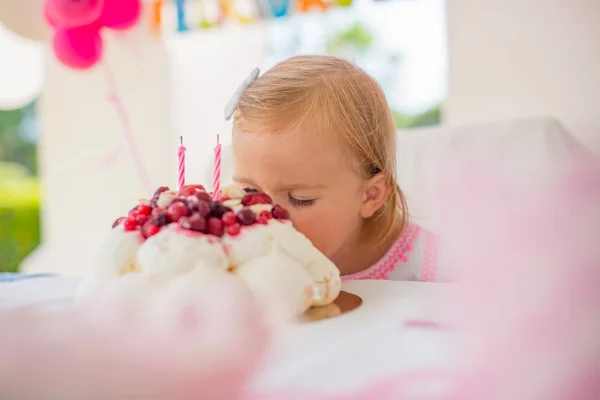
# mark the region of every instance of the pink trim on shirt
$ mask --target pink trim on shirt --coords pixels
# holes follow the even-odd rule
[[[439,242],[439,237],[435,235],[430,232],[427,232],[425,242],[424,256],[423,261],[423,265],[421,274],[420,279],[421,282],[431,282],[435,281],[435,277],[437,269],[438,252]]]
[[[399,262],[408,263],[408,253],[412,250],[414,242],[419,234],[421,228],[413,224],[408,224],[406,229],[399,239],[395,242],[382,259],[370,267],[364,270],[354,274],[342,276],[341,279],[345,281],[348,280],[388,280],[390,272],[394,271],[397,267]]]

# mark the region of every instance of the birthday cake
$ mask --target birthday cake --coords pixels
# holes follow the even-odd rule
[[[93,258],[90,272],[79,288],[76,299],[80,302],[99,297],[108,292],[115,292],[139,299],[147,298],[150,292],[163,301],[171,296],[184,297],[212,287],[222,280],[235,280],[249,288],[258,299],[284,309],[291,314],[300,315],[312,307],[325,306],[334,302],[340,292],[341,281],[339,271],[332,262],[314,247],[310,241],[293,227],[286,209],[273,203],[266,193],[242,189],[234,185],[224,188],[216,200],[200,185],[189,185],[176,192],[166,187],[159,188],[150,199],[140,199],[139,204],[130,211],[128,216],[117,219]]]

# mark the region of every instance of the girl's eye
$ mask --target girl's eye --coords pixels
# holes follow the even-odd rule
[[[317,201],[314,199],[305,200],[303,199],[297,199],[293,197],[290,195],[288,195],[288,198],[291,205],[297,208],[309,207],[313,205]]]

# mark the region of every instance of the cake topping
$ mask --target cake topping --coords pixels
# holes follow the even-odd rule
[[[156,203],[161,193],[170,190],[168,187],[162,186],[158,188],[154,193],[151,200],[150,199],[150,204],[152,207],[156,207],[157,205]]]
[[[220,202],[219,201],[215,201],[210,203],[210,210],[211,208],[210,215],[212,216],[220,219],[226,213],[232,211],[231,208],[228,207],[224,205]]]
[[[242,208],[241,210],[237,212],[237,218],[242,225],[251,225],[255,222],[256,218],[256,216],[253,211],[248,208]]]
[[[241,230],[241,226],[239,223],[235,223],[225,229],[230,236],[235,236],[239,234]]]
[[[230,199],[241,199],[246,193],[242,188],[236,185],[231,185],[222,189],[221,194],[224,197],[226,197]]]
[[[214,217],[210,217],[208,221],[207,232],[208,233],[218,237],[220,237],[224,235],[225,226],[222,220],[218,218]]]
[[[141,215],[150,215],[152,211],[152,207],[148,205],[144,204],[140,204],[137,208],[137,213]]]
[[[245,206],[249,206],[257,204],[273,204],[272,199],[266,193],[258,192],[249,192],[242,198],[241,203]]]
[[[185,229],[193,231],[202,233],[206,233],[207,223],[205,218],[198,214],[193,215],[182,219],[180,222],[181,227]]]
[[[203,217],[207,217],[210,215],[211,211],[210,202],[205,200],[203,200],[196,198],[191,198],[188,203],[189,210],[193,213],[197,213],[203,216]]]
[[[139,226],[142,226],[148,221],[149,217],[148,215],[138,214],[135,218],[135,219]]]
[[[199,191],[194,194],[194,197],[198,199],[206,202],[210,202],[212,199],[211,195],[205,191],[203,190]]]
[[[121,217],[114,222],[113,228],[122,224],[125,231],[141,231],[142,237],[146,239],[156,234],[165,226],[175,223],[182,228],[190,231],[222,237],[224,235],[237,236],[244,227],[256,224],[267,225],[270,219],[289,219],[289,212],[279,205],[273,205],[272,199],[266,194],[253,189],[243,189],[234,185],[224,188],[223,195],[219,200],[213,201],[211,194],[206,192],[202,185],[187,185],[180,191],[173,191],[164,186],[157,189],[149,202],[145,202],[138,205],[131,210],[127,217]]]
[[[117,218],[114,222],[112,226],[112,228],[114,228],[119,225],[119,224],[125,220],[125,217],[121,217]]]
[[[265,226],[268,222],[272,217],[272,216],[271,212],[265,210],[265,211],[260,212],[260,213],[257,219],[257,223],[264,224]]]
[[[128,219],[127,217],[123,223],[123,224],[125,231],[133,231],[137,229],[139,225],[140,224],[136,221],[135,216],[129,216]]]
[[[151,221],[156,225],[160,227],[168,225],[171,221],[168,215],[162,209],[161,212],[157,213],[156,215],[152,217]]]
[[[230,199],[228,200],[223,201],[223,202],[224,205],[231,208],[235,210],[237,209],[241,209],[243,207],[241,201],[241,199]]]
[[[274,218],[279,219],[289,219],[290,217],[289,213],[286,209],[279,205],[274,205],[272,210],[272,214]]]
[[[187,204],[180,200],[176,200],[171,203],[167,208],[166,213],[171,220],[175,222],[179,221],[181,218],[189,215],[189,210]]]
[[[223,222],[226,226],[230,226],[236,223],[237,223],[237,217],[235,213],[233,212],[227,212],[222,216],[222,220]]]
[[[204,186],[200,185],[187,185],[183,187],[181,191],[181,195],[187,196],[191,196],[195,195],[197,192],[202,192],[206,193]]]
[[[178,192],[169,190],[170,191],[165,191],[160,194],[156,202],[156,206],[160,208],[165,208],[175,199],[179,197],[179,193]]]
[[[144,238],[148,238],[155,235],[159,232],[161,228],[158,226],[152,223],[146,223],[142,229],[142,234]]]

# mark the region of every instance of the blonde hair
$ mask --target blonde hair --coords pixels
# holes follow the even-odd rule
[[[367,221],[371,227],[383,227],[381,236],[388,235],[398,214],[401,218],[403,231],[407,222],[408,211],[405,197],[397,184],[396,175],[396,130],[392,115],[381,87],[366,73],[358,67],[344,60],[329,56],[298,56],[279,63],[251,84],[241,96],[234,118],[234,130],[269,132],[296,131],[308,129],[324,134],[334,134],[351,156],[356,171],[363,179],[368,179],[380,173],[384,175],[390,192],[383,206]]]

